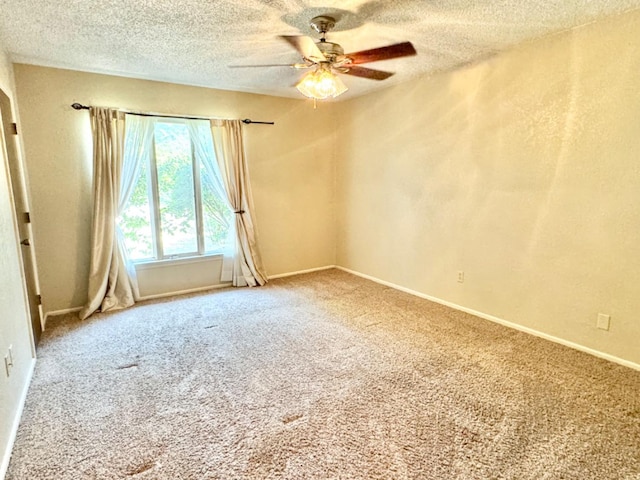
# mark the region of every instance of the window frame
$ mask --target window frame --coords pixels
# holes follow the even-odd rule
[[[202,167],[200,159],[196,156],[194,142],[189,131],[189,138],[193,188],[197,250],[176,254],[165,255],[160,204],[156,143],[156,135],[155,128],[158,123],[187,125],[187,121],[179,118],[155,117],[152,145],[145,166],[149,173],[147,180],[147,194],[150,210],[150,227],[152,239],[152,257],[132,259],[133,263],[138,265],[158,263],[164,263],[172,261],[183,261],[189,259],[196,259],[222,255],[221,249],[205,251],[205,236],[202,191],[202,180],[200,171]]]

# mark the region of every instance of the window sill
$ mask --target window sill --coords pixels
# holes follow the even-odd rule
[[[223,253],[213,253],[209,254],[187,257],[182,257],[169,259],[144,261],[134,262],[134,265],[137,271],[159,268],[170,266],[175,266],[179,265],[215,261],[222,261],[223,257]]]

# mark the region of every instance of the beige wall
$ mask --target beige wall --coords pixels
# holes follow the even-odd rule
[[[640,11],[524,45],[469,68],[402,85],[339,105],[340,143],[337,166],[339,227],[337,261],[341,266],[639,364],[640,354]],[[597,313],[611,314],[611,330],[596,330]],[[457,283],[457,271],[465,271],[465,283]]]
[[[91,214],[91,145],[88,111],[77,112],[69,107],[75,101],[91,105],[118,107],[141,111],[276,121],[276,126],[251,125],[246,127],[246,145],[257,217],[257,226],[264,263],[269,275],[273,275],[335,264],[334,169],[334,129],[330,108],[313,109],[309,102],[86,73],[24,65],[14,65],[28,172],[32,194],[33,223],[44,310],[48,312],[81,306],[85,302],[88,270]],[[181,290],[192,287],[192,279],[203,277],[204,271],[192,265],[195,272],[174,274],[175,287],[168,286],[166,278],[151,285],[141,284],[142,293],[149,295],[170,289]]]
[[[30,323],[25,295],[14,207],[10,188],[6,153],[0,128],[0,479],[4,474],[10,454],[10,444],[26,388],[33,362],[30,332]],[[14,100],[13,71],[0,43],[0,89]],[[9,377],[6,377],[4,359],[10,345],[12,346],[14,364]]]

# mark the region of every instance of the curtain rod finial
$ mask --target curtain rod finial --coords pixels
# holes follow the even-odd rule
[[[276,123],[274,122],[255,121],[252,120],[247,118],[248,119],[244,119],[241,121],[245,124],[262,124],[273,125]]]
[[[70,106],[76,110],[89,109],[89,107],[87,106],[85,106],[79,103],[75,102]]]

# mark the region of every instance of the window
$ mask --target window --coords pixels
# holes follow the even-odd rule
[[[195,154],[195,146],[187,120],[159,118],[154,123],[153,145],[133,189],[130,200],[119,220],[129,254],[133,261],[161,260],[208,254],[222,251],[227,240],[233,217],[226,201],[214,189],[215,180]],[[213,146],[211,141],[206,153],[213,156]],[[125,148],[132,148],[125,141]]]

